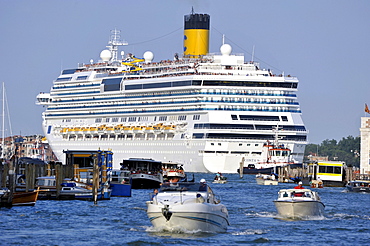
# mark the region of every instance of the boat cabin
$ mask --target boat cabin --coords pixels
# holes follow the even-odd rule
[[[158,173],[162,172],[162,162],[153,160],[154,159],[129,158],[131,159],[124,160],[121,164],[121,170],[128,170],[132,172],[130,173],[149,173],[151,172]]]
[[[285,200],[285,199],[289,200],[293,198],[302,198],[315,199],[315,201],[318,197],[317,193],[312,191],[309,189],[283,189],[278,192],[278,200]]]
[[[46,176],[44,177],[38,177],[36,180],[36,187],[44,188],[48,188],[52,187],[55,188],[56,186],[56,181],[55,176]]]

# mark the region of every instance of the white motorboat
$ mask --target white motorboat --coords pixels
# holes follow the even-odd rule
[[[262,185],[278,185],[278,181],[276,179],[274,174],[269,175],[265,174],[257,174],[256,176],[256,180],[257,184]]]
[[[165,183],[160,188],[158,194],[154,195],[151,201],[147,201],[147,214],[151,222],[156,229],[172,231],[177,231],[192,232],[196,231],[211,232],[222,232],[226,231],[229,224],[228,217],[228,211],[227,209],[214,194],[211,188],[206,183],[181,182],[177,183]]]
[[[278,192],[278,199],[274,201],[274,203],[279,214],[281,216],[285,218],[298,219],[303,219],[311,217],[318,217],[323,216],[324,212],[325,205],[321,201],[318,193],[313,191],[309,189],[283,189]]]

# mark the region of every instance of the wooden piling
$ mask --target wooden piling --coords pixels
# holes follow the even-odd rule
[[[93,199],[95,206],[97,203],[98,196],[99,182],[99,169],[98,162],[98,158],[97,155],[94,159],[93,170]]]
[[[26,181],[26,191],[32,190],[35,189],[35,182],[36,178],[35,171],[35,164],[28,164],[25,169]]]
[[[7,163],[4,163],[3,167],[2,180],[1,187],[6,187],[7,179],[9,168]]]
[[[243,178],[244,164],[244,159],[245,161],[244,157],[243,157],[240,163],[239,170],[239,174],[240,178]]]
[[[61,185],[64,179],[64,177],[63,168],[61,164],[57,164],[55,165],[56,177],[55,176],[56,184],[56,198],[59,199],[61,189]]]
[[[10,192],[8,198],[8,204],[12,204],[13,196],[15,189],[15,173],[14,166],[12,161],[11,160],[8,164],[9,168],[8,173],[8,181],[9,187],[8,187]]]

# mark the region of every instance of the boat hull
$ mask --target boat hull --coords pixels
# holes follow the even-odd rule
[[[34,206],[37,200],[38,196],[38,191],[33,191],[31,192],[15,192],[13,195],[12,205],[15,206]]]
[[[256,178],[256,181],[258,185],[278,185],[278,181],[277,180],[273,180],[260,178]]]
[[[370,181],[366,180],[357,180],[353,181],[349,181],[347,185],[346,184],[346,189],[350,192],[368,193],[370,193]]]
[[[198,203],[200,204],[178,205],[170,206],[168,210],[172,215],[168,220],[162,212],[164,207],[165,206],[161,205],[148,204],[147,214],[152,224],[156,229],[174,231],[178,230],[183,231],[192,231],[215,232],[225,232],[229,223],[228,222],[227,214],[221,210],[227,210],[223,205],[209,204],[202,204]]]
[[[367,193],[370,193],[370,187],[356,187],[346,186],[347,190],[351,192]]]
[[[243,170],[243,174],[272,174],[273,172],[273,168],[263,168],[259,169],[253,168],[244,167]],[[237,169],[238,174],[239,172],[239,170],[241,169]]]
[[[159,188],[161,183],[163,182],[161,178],[157,176],[144,174],[131,174],[132,184],[132,189],[148,189]]]
[[[302,219],[310,217],[318,217],[323,216],[324,212],[324,205],[322,202],[318,201],[299,201],[292,200],[288,201],[274,201],[275,206],[280,216],[284,217],[285,218],[298,219]]]
[[[111,196],[116,197],[131,197],[131,191],[132,187],[131,184],[121,184],[111,183],[110,187],[111,191],[112,189]]]
[[[216,183],[223,184],[227,183],[227,180],[215,180],[211,183]]]

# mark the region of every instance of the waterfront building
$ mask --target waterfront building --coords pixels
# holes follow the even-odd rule
[[[370,117],[361,117],[361,127],[360,129],[361,137],[360,166],[360,173],[365,174],[370,174]]]
[[[7,160],[11,159],[14,155],[18,158],[25,157],[36,158],[46,162],[53,161],[57,161],[57,159],[44,136],[36,135],[25,136],[15,135],[16,136],[11,136],[4,138],[4,144],[3,148],[4,152],[4,159]],[[0,139],[2,142],[2,137]]]

